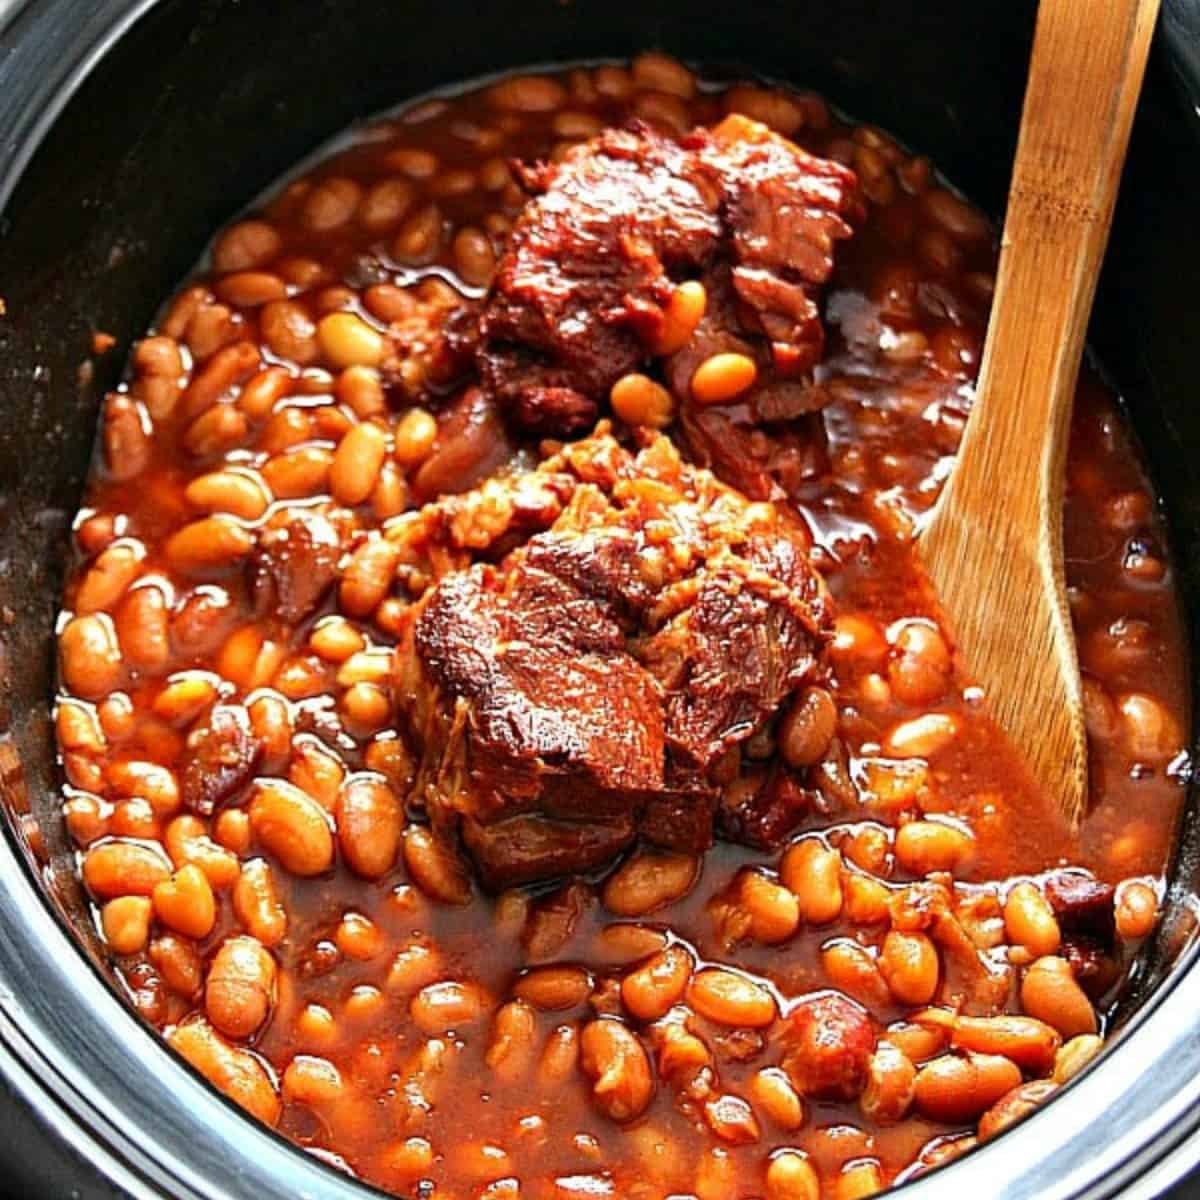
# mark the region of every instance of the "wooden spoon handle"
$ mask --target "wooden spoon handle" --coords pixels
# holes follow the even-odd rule
[[[993,308],[975,402],[950,480],[921,538],[921,552],[968,667],[986,690],[995,718],[1025,753],[1036,779],[1074,821],[1086,805],[1086,750],[1078,665],[1066,601],[1062,567],[1062,510],[1069,425],[1085,331],[1160,0],[1041,0],[1005,225]]]
[[[985,453],[1004,473],[1006,492],[1018,492],[1027,501],[1061,506],[1067,431],[1086,329],[1160,0],[1041,0],[1005,225],[993,311],[978,387],[979,403],[961,447],[960,458]],[[1021,428],[1051,430],[1040,456],[1030,456]],[[979,472],[961,473],[982,483]]]

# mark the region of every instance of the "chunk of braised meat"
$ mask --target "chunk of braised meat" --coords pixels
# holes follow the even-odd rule
[[[1063,871],[1050,876],[1046,881],[1044,891],[1061,928],[1066,935],[1080,934],[1111,948],[1115,935],[1114,888],[1089,874],[1072,871]]]
[[[829,464],[825,426],[819,414],[802,416],[765,434],[755,411],[746,402],[732,405],[705,408],[689,405],[681,406],[679,425],[682,443],[696,463],[708,468],[753,499],[769,499],[783,493],[794,497],[803,483],[827,472]]]
[[[666,709],[671,739],[681,761],[705,770],[730,746],[730,729],[758,729],[776,710],[780,701],[814,673],[819,646],[812,637],[811,608],[817,589],[806,546],[796,538],[751,535],[735,557],[712,559],[698,584],[694,601],[646,641],[640,652],[643,662],[667,690]]]
[[[494,401],[477,388],[471,387],[460,394],[439,414],[437,439],[430,454],[423,462],[412,479],[417,499],[424,500],[468,490],[493,474],[515,455],[516,447],[497,411]]]
[[[696,853],[710,845],[727,756],[774,718],[792,693],[823,674],[822,652],[830,631],[830,605],[823,584],[808,562],[809,538],[803,526],[773,505],[753,504],[703,470],[684,464],[666,437],[651,438],[635,456],[603,430],[550,458],[537,471],[498,480],[422,511],[408,553],[416,560],[445,560],[439,538],[490,559],[495,543],[508,547],[504,557],[448,572],[413,606],[396,655],[402,723],[421,760],[413,796],[443,836],[461,835],[487,886],[496,887],[590,869],[613,857],[637,834],[658,845]],[[759,822],[748,840],[772,843],[792,826]],[[724,829],[736,836],[750,829],[729,822]]]
[[[250,584],[256,609],[262,615],[276,615],[287,624],[297,624],[315,610],[337,577],[343,542],[338,530],[330,519],[318,512],[293,508],[284,517],[261,530],[249,564]]]
[[[428,677],[441,694],[454,699],[448,718],[457,722],[460,702],[470,711],[464,731],[448,730],[447,737],[464,739],[462,769],[471,776],[471,815],[485,822],[536,808],[555,818],[617,817],[629,808],[628,794],[661,787],[664,731],[660,691],[654,679],[627,652],[620,630],[598,605],[552,576],[521,566],[510,579],[494,568],[479,566],[448,576],[431,594],[414,631],[415,650]]]
[[[805,1095],[828,1100],[852,1100],[860,1094],[865,1086],[870,1058],[876,1046],[876,1033],[869,1017],[861,1007],[836,992],[803,999],[795,1005],[788,1017],[781,1036],[784,1048],[781,1064],[796,1088]]]
[[[648,356],[646,348],[673,288],[667,265],[679,272],[695,271],[714,251],[721,237],[720,198],[694,152],[643,125],[624,130],[609,130],[570,152],[562,162],[524,170],[524,182],[539,195],[526,206],[512,231],[482,315],[477,360],[484,386],[501,400],[520,427],[561,434],[575,433],[592,425],[613,382]]]
[[[1077,982],[1086,994],[1095,1002],[1099,1002],[1120,979],[1122,972],[1121,964],[1113,954],[1111,944],[1104,946],[1093,937],[1078,933],[1065,935],[1060,951],[1061,956],[1068,962]]]
[[[562,161],[525,170],[526,184],[535,194],[513,229],[481,317],[477,362],[484,387],[499,399],[521,428],[563,435],[576,433],[592,424],[615,380],[670,349],[666,373],[678,397],[689,400],[691,375],[700,361],[721,350],[742,353],[756,360],[758,380],[739,401],[755,422],[789,420],[821,407],[826,397],[812,385],[811,372],[824,347],[818,293],[832,271],[834,242],[849,236],[861,210],[853,174],[842,165],[811,156],[756,122],[733,115],[712,130],[699,127],[678,140],[640,124],[605,132],[570,151]],[[691,342],[681,350],[663,344],[664,311],[677,282],[699,278],[705,285],[709,307]]]
[[[692,784],[674,789],[668,788],[647,797],[638,815],[638,831],[645,841],[661,846],[673,847],[685,851],[703,851],[711,845],[714,832],[714,812],[715,798],[710,800],[703,790]]]
[[[182,796],[185,807],[206,817],[229,801],[255,777],[263,754],[263,745],[251,730],[247,711],[240,705],[219,704],[213,708],[206,724],[189,734],[185,748],[182,770]]]
[[[816,303],[800,284],[786,284],[787,292],[774,293],[761,287],[762,270],[754,271],[755,289],[744,292],[741,285],[748,272],[722,263],[710,269],[704,278],[707,300],[705,313],[689,341],[663,364],[667,381],[677,396],[688,397],[692,378],[700,364],[717,353],[737,353],[756,359],[762,381],[741,396],[754,420],[766,423],[787,421],[822,408],[829,400],[824,390],[813,383],[810,372],[820,359],[824,344],[824,333]],[[777,317],[752,307],[750,295],[765,306],[790,294],[804,297],[803,316],[798,309],[787,326],[776,325]],[[775,332],[793,340],[772,340],[764,347],[761,338],[773,324]],[[814,273],[813,285],[824,282],[834,262],[830,253],[824,274]]]
[[[824,424],[818,412],[830,399],[824,389],[813,382],[808,368],[796,364],[819,359],[824,337],[818,320],[803,359],[793,360],[790,371],[771,370],[771,356],[762,344],[740,330],[739,318],[746,308],[733,287],[734,273],[720,266],[706,276],[708,302],[704,317],[686,345],[663,362],[664,378],[675,395],[683,400],[679,407],[680,437],[692,458],[756,500],[783,494],[795,495],[804,482],[827,472],[829,464]],[[730,402],[716,406],[689,403],[691,379],[702,362],[719,353],[734,353],[757,359],[757,384]]]

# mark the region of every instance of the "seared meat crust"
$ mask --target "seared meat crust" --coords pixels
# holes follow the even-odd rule
[[[701,850],[711,843],[725,757],[764,726],[796,688],[818,677],[831,614],[822,582],[808,563],[808,533],[796,519],[769,504],[751,503],[704,471],[683,463],[667,438],[655,437],[634,455],[603,430],[552,457],[534,472],[488,483],[488,497],[471,493],[429,506],[415,525],[424,537],[469,543],[478,560],[499,544],[507,549],[497,562],[477,561],[445,574],[417,604],[396,656],[402,725],[420,759],[414,796],[440,831],[461,836],[488,886],[499,887],[593,867],[608,860],[637,835],[673,849]],[[485,538],[463,515],[485,511],[493,516]],[[554,501],[529,506],[535,494]]]

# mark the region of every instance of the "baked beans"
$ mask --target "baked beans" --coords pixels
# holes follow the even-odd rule
[[[78,522],[58,641],[63,813],[99,930],[137,1008],[200,1073],[253,1116],[395,1194],[513,1200],[527,1194],[853,1200],[1004,1129],[1096,1058],[1116,989],[1157,922],[1187,745],[1185,660],[1170,566],[1149,485],[1113,398],[1085,371],[1073,419],[1064,537],[1097,789],[1077,831],[1033,787],[978,701],[918,570],[912,538],[936,497],[966,420],[996,272],[994,234],[984,215],[878,128],[848,126],[816,95],[754,82],[706,83],[685,63],[652,50],[627,63],[514,76],[389,117],[216,236],[207,261],[132,350],[128,380],[104,400],[98,460]],[[397,664],[429,587],[476,561],[486,573],[518,539],[548,526],[566,502],[534,464],[575,454],[570,445],[519,438],[486,394],[462,388],[471,371],[456,340],[497,273],[526,199],[516,161],[561,161],[583,139],[634,116],[676,133],[737,113],[855,170],[865,213],[856,236],[840,245],[825,307],[827,416],[774,419],[748,436],[809,531],[836,613],[827,659],[752,737],[723,751],[709,777],[724,822],[764,799],[785,830],[689,854],[637,843],[585,877],[528,889],[477,877],[424,802],[431,786],[452,790],[482,768],[466,754],[427,762],[399,710],[420,688]],[[768,353],[709,339],[721,288],[677,277],[640,316],[651,353],[602,396],[628,446],[700,421],[735,430],[766,385]],[[668,557],[692,551],[652,521],[635,570],[657,592],[664,636],[688,600],[662,586]],[[627,484],[653,510],[679,467],[657,457],[658,477]],[[718,435],[711,456],[718,475],[746,465]],[[652,360],[678,355],[681,383]]]

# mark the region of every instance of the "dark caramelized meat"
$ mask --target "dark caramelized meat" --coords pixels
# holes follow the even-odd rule
[[[250,563],[250,581],[257,610],[264,615],[273,614],[286,623],[295,623],[307,616],[318,606],[325,593],[337,577],[342,548],[339,532],[328,518],[317,512],[300,509],[290,511],[284,519],[264,529],[260,535]]]
[[[495,407],[495,403],[477,387],[468,387],[440,414],[438,434],[434,449],[413,475],[413,488],[419,500],[432,499],[438,495],[460,492],[473,487],[498,469],[516,450]]]
[[[479,564],[446,575],[424,598],[398,653],[399,684],[407,730],[421,753],[417,795],[441,830],[461,827],[465,844],[492,887],[590,868],[610,858],[637,834],[674,849],[699,850],[710,844],[720,787],[713,771],[726,754],[762,728],[794,690],[817,674],[830,616],[823,586],[808,562],[809,541],[802,527],[769,505],[753,505],[703,471],[684,465],[666,439],[656,438],[634,457],[603,432],[568,448],[533,473],[567,499],[557,515],[545,508],[547,527],[515,547],[496,565]],[[461,518],[473,509],[495,513],[505,491],[520,497],[538,492],[527,476],[493,482],[486,507],[469,496],[445,502],[436,514],[477,549],[487,549]]]
[[[746,542],[739,557],[710,562],[691,604],[646,641],[640,655],[668,690],[667,712],[677,752],[687,761],[705,770],[729,747],[729,730],[743,730],[747,736],[775,712],[780,700],[808,677],[816,665],[811,629],[792,605],[780,601],[792,594],[804,597],[812,574],[803,544],[781,536],[777,541],[759,537]]]
[[[824,346],[817,293],[832,271],[834,241],[848,236],[859,209],[853,174],[839,164],[811,156],[759,124],[742,117],[729,117],[713,130],[697,128],[678,141],[642,125],[606,132],[569,152],[564,161],[526,171],[527,186],[536,193],[516,224],[481,318],[477,359],[483,383],[523,429],[560,434],[577,433],[592,423],[615,380],[661,354],[665,309],[678,281],[700,278],[708,296],[707,314],[687,346],[673,352],[665,372],[679,398],[689,400],[691,374],[700,361],[719,351],[744,353],[758,364],[757,383],[739,399],[756,421],[781,421],[811,412],[824,402],[810,376]]]
[[[782,1035],[784,1050],[781,1064],[801,1094],[823,1099],[852,1099],[861,1092],[866,1081],[869,1060],[876,1044],[876,1036],[869,1017],[859,1005],[835,992],[807,997],[796,1005],[789,1017]]]
[[[526,186],[542,194],[527,205],[513,231],[482,316],[478,363],[485,385],[509,407],[518,426],[559,433],[577,432],[593,423],[612,383],[647,357],[646,336],[652,334],[672,290],[671,267],[681,274],[693,272],[712,256],[721,238],[720,197],[695,151],[643,126],[608,131],[573,151],[563,162],[525,171]]]
[[[263,744],[251,731],[246,711],[241,705],[216,705],[207,723],[191,733],[187,741],[182,769],[182,796],[185,806],[193,812],[208,816],[232,798],[253,779],[263,757]]]
[[[470,768],[475,776],[473,815],[486,820],[536,806],[552,815],[577,819],[623,812],[626,794],[661,787],[664,730],[660,690],[654,678],[627,653],[620,629],[599,605],[560,580],[521,564],[508,571],[480,566],[450,575],[433,591],[416,628],[416,649],[429,675],[443,693],[469,705]]]
[[[782,843],[814,806],[814,790],[802,784],[792,773],[781,767],[776,766],[772,769],[746,772],[724,789],[717,814],[717,829],[726,839],[746,845],[768,849]]]

